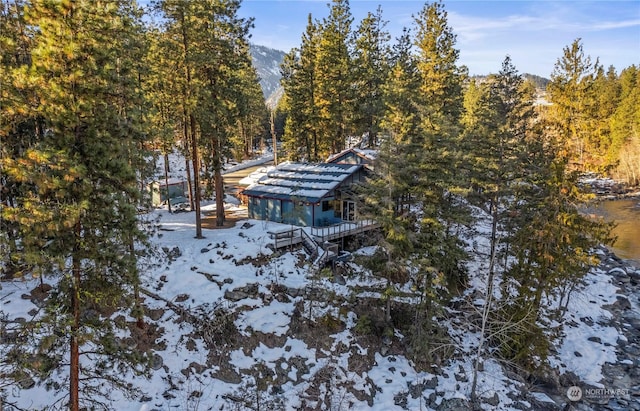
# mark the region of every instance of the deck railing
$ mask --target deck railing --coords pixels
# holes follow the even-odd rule
[[[278,249],[303,242],[305,237],[310,235],[311,239],[318,244],[324,249],[324,244],[333,240],[375,229],[378,225],[374,220],[362,220],[357,222],[344,222],[324,227],[313,227],[309,228],[293,227],[277,231],[269,232],[270,236],[274,241],[275,248]]]
[[[299,227],[292,227],[289,229],[277,231],[270,231],[268,234],[273,238],[274,242],[275,249],[278,249],[297,244],[302,241],[301,230],[303,230]]]
[[[333,240],[351,235],[353,235],[376,228],[378,226],[376,222],[372,220],[361,220],[356,222],[344,222],[324,227],[311,227],[311,235],[320,243]]]

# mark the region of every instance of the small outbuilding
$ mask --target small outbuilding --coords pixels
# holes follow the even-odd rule
[[[350,189],[352,185],[364,180],[365,172],[363,165],[357,164],[320,163],[314,164],[285,162],[270,170],[255,183],[247,187],[242,193],[247,202],[249,218],[278,222],[300,226],[323,227],[348,221],[355,222],[357,217],[356,203]]]
[[[152,205],[157,206],[162,204],[169,198],[184,197],[187,189],[187,182],[181,179],[173,178],[169,178],[168,181],[162,180],[152,181],[147,187],[151,194]]]

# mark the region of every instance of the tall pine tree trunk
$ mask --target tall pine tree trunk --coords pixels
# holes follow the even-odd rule
[[[166,199],[168,208],[168,212],[171,213],[172,212],[171,207],[169,188],[169,157],[167,152],[165,152],[164,155],[164,175],[165,179],[166,195]]]
[[[224,201],[224,186],[223,179],[220,168],[216,168],[214,172],[215,189],[216,203],[216,226],[220,227],[224,225],[225,218]]]
[[[190,138],[193,169],[194,173],[193,177],[194,207],[195,213],[196,233],[195,238],[199,239],[203,238],[202,233],[200,209],[200,204],[201,200],[199,174],[200,172],[197,139],[197,129],[195,116],[192,111],[187,109],[185,103],[185,120],[188,119],[191,133]],[[189,66],[189,53],[190,49],[184,12],[180,14],[182,34],[182,43],[185,60],[185,65],[186,85],[185,96],[188,102],[188,97],[191,97],[192,87],[191,69]]]
[[[224,184],[221,172],[222,164],[221,165],[220,141],[218,137],[214,137],[213,142],[214,150],[213,154],[214,158],[214,179],[216,203],[216,226],[221,227],[224,225],[225,218],[224,201]]]
[[[70,376],[69,409],[72,411],[79,411],[79,347],[80,311],[81,263],[78,255],[82,226],[81,221],[77,221],[75,229],[76,234],[75,238],[76,244],[72,260],[72,277],[71,308],[73,320],[71,328],[70,349]]]
[[[246,159],[251,158],[251,157],[253,153],[253,144],[251,140],[250,142],[250,135],[248,131],[246,129],[244,121],[240,120],[239,123],[240,128],[240,132],[242,137],[244,148],[244,156]]]
[[[194,115],[190,113],[191,138],[192,160],[194,173],[193,177],[194,191],[194,197],[196,228],[196,238],[200,239],[203,238],[202,231],[200,210],[201,194],[199,176],[200,169],[199,168],[199,161],[197,140],[196,133],[196,123]]]
[[[270,112],[270,131],[272,139],[272,144],[274,159],[274,165],[276,166],[278,165],[277,138],[275,128],[274,110],[272,109]]]
[[[185,165],[187,181],[188,198],[190,207],[190,210],[194,210],[194,209],[193,186],[189,161],[189,158],[185,158]]]
[[[318,154],[319,150],[318,143],[318,138],[317,133],[314,129],[313,134],[313,157],[308,160],[314,162],[318,161],[319,156]]]
[[[136,319],[136,325],[138,329],[144,329],[145,325],[144,318],[144,311],[142,307],[140,293],[140,277],[136,266],[136,277],[134,280],[134,311]],[[135,260],[135,250],[134,239],[130,235],[129,240],[129,252]]]
[[[195,209],[194,205],[193,186],[192,181],[189,161],[190,145],[190,139],[188,131],[187,117],[186,108],[184,109],[183,128],[183,136],[185,159],[185,166],[187,181],[188,196],[190,208],[192,211]]]
[[[498,222],[498,201],[495,197],[490,200],[491,227],[490,250],[490,256],[487,280],[487,286],[481,320],[480,339],[478,346],[474,363],[472,384],[471,391],[471,400],[476,408],[479,400],[477,393],[478,374],[483,360],[483,354],[486,341],[486,334],[489,323],[489,315],[493,300],[493,289],[497,244],[498,238],[497,234]]]

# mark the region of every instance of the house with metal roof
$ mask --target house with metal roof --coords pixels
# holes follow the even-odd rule
[[[249,218],[273,221],[300,226],[317,227],[324,227],[346,222],[357,221],[356,203],[350,189],[353,184],[363,181],[365,170],[362,164],[348,164],[322,163],[314,164],[285,162],[270,170],[260,179],[246,188],[242,193],[247,202]]]

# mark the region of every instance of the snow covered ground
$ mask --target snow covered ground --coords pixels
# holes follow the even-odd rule
[[[451,362],[428,371],[420,371],[398,350],[402,336],[396,333],[386,347],[368,345],[368,338],[357,331],[359,318],[354,311],[340,309],[375,294],[381,283],[352,262],[343,282],[313,271],[302,250],[274,253],[269,233],[290,226],[255,220],[239,221],[234,228],[203,230],[204,239],[196,239],[193,212],[170,214],[164,209],[155,209],[142,217],[153,230],[151,243],[156,251],[144,264],[145,305],[149,321],[161,329],[155,344],[154,370],[150,379],[131,377],[131,383],[145,394],[138,399],[127,399],[115,391],[109,397],[113,409],[122,411],[239,409],[422,410],[464,404],[471,391],[472,354],[479,335],[450,323],[450,333],[456,336],[459,354]],[[549,362],[563,373],[571,371],[587,383],[599,387],[603,364],[616,362],[616,341],[624,336],[615,328],[600,320],[609,318],[612,314],[603,307],[616,301],[617,288],[604,270],[594,269],[585,279],[585,284],[574,296],[567,312],[563,340]],[[478,391],[485,400],[484,409],[536,409],[531,401],[551,403],[552,399],[544,393],[532,393],[528,399],[513,394],[529,390],[523,383],[508,377],[498,362],[489,359],[480,374]],[[40,280],[28,279],[2,283],[0,293],[1,311],[8,319],[27,318],[34,305],[26,296]],[[29,389],[7,389],[8,398],[24,409],[41,410],[65,395],[64,390],[56,394],[37,383]],[[196,324],[185,317],[186,313],[201,321]],[[202,208],[204,214],[212,211],[210,205]]]

